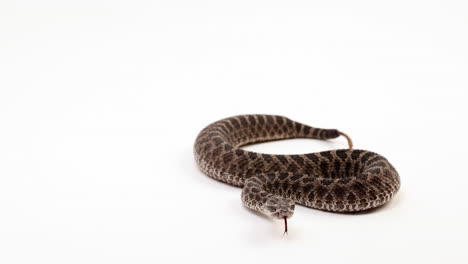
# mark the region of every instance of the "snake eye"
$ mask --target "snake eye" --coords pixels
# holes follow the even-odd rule
[[[265,208],[270,212],[273,213],[277,211],[277,208],[275,206],[271,205],[267,205]]]

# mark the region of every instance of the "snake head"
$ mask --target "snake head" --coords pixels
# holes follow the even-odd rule
[[[295,203],[292,199],[278,196],[272,196],[267,199],[267,200],[263,207],[263,209],[264,213],[275,218],[279,219],[288,218],[292,217],[293,213],[294,213]]]

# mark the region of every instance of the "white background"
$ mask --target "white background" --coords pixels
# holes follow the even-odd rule
[[[0,5],[0,263],[378,263],[467,263],[468,224],[467,173],[468,5],[466,1],[399,1],[262,1],[258,0],[238,1],[111,1],[99,0],[65,1],[23,1],[1,0]],[[221,118],[244,113],[280,114],[313,126],[339,129],[351,135],[357,148],[375,151],[387,157],[400,173],[402,184],[400,192],[388,205],[368,213],[349,215],[327,213],[299,206],[290,222],[290,235],[282,238],[282,222],[259,216],[244,208],[240,199],[241,190],[212,180],[197,169],[193,159],[192,146],[197,133],[206,125]],[[347,147],[345,140],[341,138],[332,141],[296,140],[251,146],[250,150],[272,153],[300,153]]]

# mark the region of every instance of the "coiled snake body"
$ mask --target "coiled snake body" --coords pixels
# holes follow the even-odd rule
[[[285,117],[269,115],[242,115],[224,119],[211,124],[202,130],[196,139],[194,147],[195,158],[201,170],[210,177],[235,186],[243,187],[241,197],[244,204],[249,208],[279,219],[291,218],[296,203],[309,207],[326,211],[345,212],[361,211],[380,206],[390,200],[400,187],[400,179],[398,173],[388,160],[379,154],[363,150],[347,149],[333,150],[307,154],[291,155],[275,155],[258,153],[244,150],[240,148],[245,145],[260,142],[293,138],[331,139],[345,134],[335,129],[326,129],[314,128],[291,120]]]

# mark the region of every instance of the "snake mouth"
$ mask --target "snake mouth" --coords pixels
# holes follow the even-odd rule
[[[278,219],[284,219],[291,218],[292,216],[292,212],[288,212],[282,211],[281,212],[277,212],[272,215],[274,217]]]

